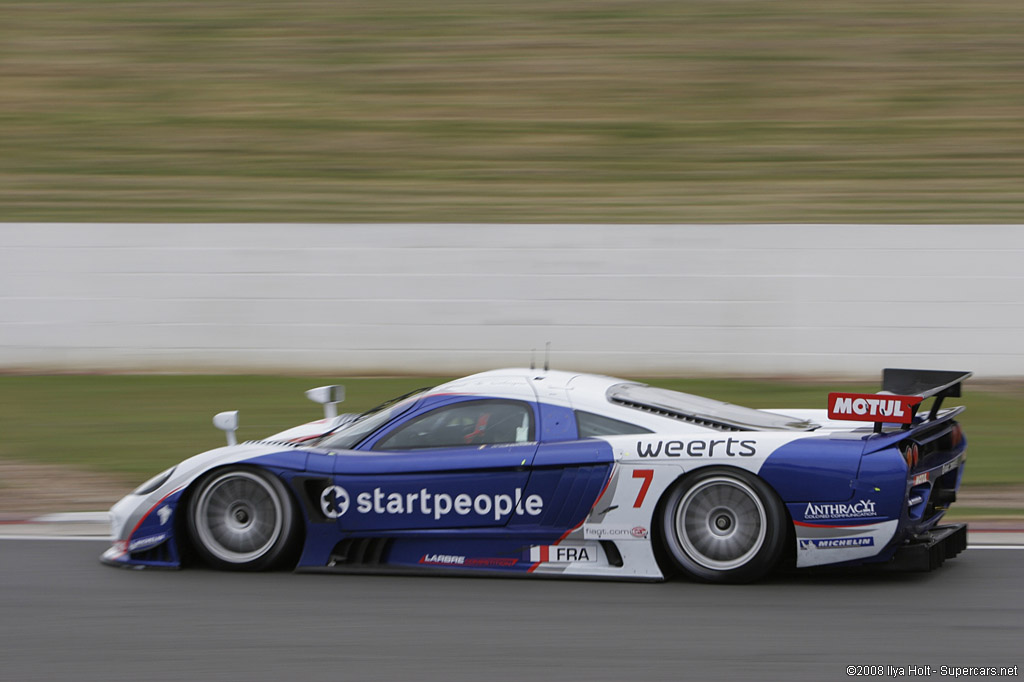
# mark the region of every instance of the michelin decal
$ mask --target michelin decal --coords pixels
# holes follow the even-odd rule
[[[859,547],[874,546],[874,537],[855,537],[853,538],[832,538],[810,539],[800,539],[799,544],[801,550],[818,549],[837,549],[853,547]]]

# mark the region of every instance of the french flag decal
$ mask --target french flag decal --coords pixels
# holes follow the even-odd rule
[[[531,546],[529,552],[529,559],[531,563],[544,562],[548,562],[550,555],[550,546]]]
[[[559,563],[598,562],[598,549],[596,545],[547,545],[543,546],[531,546],[529,552],[529,559],[531,563]]]

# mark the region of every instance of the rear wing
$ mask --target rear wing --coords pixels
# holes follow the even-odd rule
[[[904,429],[909,429],[923,401],[929,398],[935,398],[926,420],[934,420],[939,414],[943,400],[947,397],[960,397],[962,384],[973,372],[956,371],[903,369],[888,368],[883,370],[882,391],[876,394],[829,393],[828,407],[830,419],[875,422],[875,432],[880,432],[884,423],[902,424]]]

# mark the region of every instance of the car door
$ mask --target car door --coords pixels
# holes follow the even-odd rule
[[[527,497],[537,500],[544,513],[534,516],[517,516],[512,519],[509,527],[518,530],[537,530],[562,533],[579,525],[584,520],[606,488],[613,470],[614,458],[611,446],[599,436],[627,433],[642,433],[650,430],[632,424],[590,413],[574,411],[569,408],[544,405],[541,409],[545,429],[540,446],[534,458],[530,479],[526,492]],[[549,437],[552,424],[558,425],[557,438]]]
[[[501,527],[517,516],[532,518],[542,512],[526,493],[530,470],[537,447],[537,407],[529,401],[453,396],[440,403],[413,410],[361,443],[358,451],[336,454],[333,487],[323,493],[322,505],[329,514],[336,514],[340,531],[351,532]]]

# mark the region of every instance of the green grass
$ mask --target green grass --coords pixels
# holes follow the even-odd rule
[[[193,454],[225,444],[224,435],[212,426],[211,417],[222,410],[240,410],[239,440],[258,438],[322,417],[322,407],[305,399],[304,390],[328,383],[338,383],[337,379],[254,376],[71,376],[0,376],[0,458],[64,464],[136,478],[152,474]],[[362,411],[413,388],[435,384],[434,380],[414,379],[343,379],[351,399],[341,406],[343,411]]]
[[[524,0],[513,4],[488,0],[383,0],[373,3],[144,0],[0,0],[0,220],[166,221],[863,222],[1020,222],[1024,209],[1024,89],[1019,86],[1024,60],[1024,5],[1017,0],[936,0],[918,3],[774,0]]]
[[[386,378],[372,379],[248,376],[133,376],[62,375],[58,376],[0,376],[0,458],[71,465],[140,480],[191,455],[224,444],[223,436],[209,421],[217,411],[240,409],[240,440],[258,438],[319,417],[321,408],[303,397],[303,390],[326,383],[345,383],[348,399],[341,407],[343,411],[361,411],[415,388],[441,383],[441,378]],[[1018,386],[972,388],[969,383],[962,401],[969,407],[962,420],[970,442],[966,482],[972,485],[1024,484],[1024,465],[1016,440],[1020,437],[1016,416],[1024,412],[1024,389]],[[761,381],[657,379],[649,383],[756,407],[823,407],[829,390],[875,390],[875,386]]]

